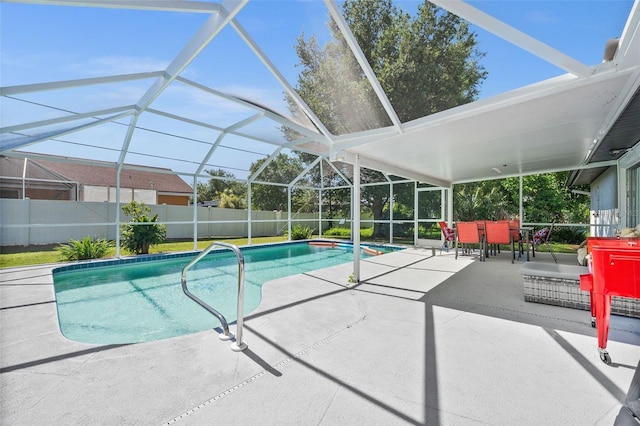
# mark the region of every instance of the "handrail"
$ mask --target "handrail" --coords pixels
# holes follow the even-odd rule
[[[231,348],[234,351],[242,351],[249,346],[242,340],[243,332],[243,310],[244,288],[244,258],[242,253],[237,246],[228,243],[218,242],[213,242],[189,262],[182,270],[181,283],[183,291],[186,295],[197,303],[213,315],[216,316],[221,323],[223,328],[223,333],[219,335],[221,340],[229,340],[234,337],[229,331],[228,323],[224,316],[206,303],[190,292],[187,286],[187,279],[186,277],[188,270],[209,253],[215,246],[220,246],[228,248],[233,251],[238,259],[238,290],[237,313],[237,323],[236,338]]]

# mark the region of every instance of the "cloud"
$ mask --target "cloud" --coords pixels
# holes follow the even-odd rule
[[[161,97],[160,103],[175,102],[175,105],[187,106],[195,115],[210,117],[212,113],[219,117],[226,117],[234,121],[251,115],[255,112],[250,108],[214,95],[186,86],[173,84]],[[267,107],[288,116],[288,111],[285,104],[282,91],[275,88],[261,88],[239,85],[226,85],[212,88],[220,92],[245,99],[257,104]]]
[[[68,68],[71,72],[94,76],[101,76],[125,74],[164,70],[168,66],[169,62],[160,60],[155,58],[145,57],[121,56],[102,56],[87,59],[87,61],[79,63],[78,62],[69,64]]]

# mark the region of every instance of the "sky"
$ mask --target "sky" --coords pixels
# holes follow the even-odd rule
[[[164,69],[207,18],[204,14],[175,13],[15,4],[4,2],[0,4],[0,83],[2,87],[45,82],[160,70]],[[590,66],[601,62],[607,39],[621,36],[633,0],[536,0],[477,0],[468,3]],[[316,0],[251,0],[237,16],[239,22],[293,87],[299,70],[294,49],[297,37],[316,35],[321,42],[328,40],[327,11],[323,1]],[[282,87],[231,28],[225,28],[185,70],[183,76],[221,91],[250,99],[286,114]],[[65,92],[54,91],[19,95],[20,100],[2,98],[0,107],[2,127],[79,112],[90,111],[135,103],[150,84],[149,79],[125,84],[109,85],[108,89],[80,88]],[[563,74],[561,70],[477,27],[472,27],[478,34],[478,48],[487,54],[481,61],[489,76],[480,89],[480,98],[485,98]],[[138,136],[130,148],[135,152],[163,145],[181,162],[176,166],[165,158],[152,160],[150,164],[191,172],[210,147],[185,140],[178,144],[168,134],[175,133],[196,140],[213,138],[207,131],[149,116],[137,124],[157,131]],[[216,124],[225,127],[250,116],[255,112],[180,85],[160,96],[152,107],[185,115],[200,120],[210,120],[214,115]],[[33,145],[28,149],[60,155],[78,154],[113,161],[117,156],[117,149],[108,141],[124,137],[125,125],[109,125],[63,139],[75,143],[51,143],[45,148]],[[247,164],[270,153],[274,148],[228,137],[209,165],[226,167],[238,177],[246,176]],[[280,138],[272,122],[254,124],[245,129],[249,133],[266,137]],[[413,13],[419,2],[404,0],[396,3],[406,12]],[[143,161],[144,157],[133,154],[127,157],[127,162]],[[90,148],[82,144],[89,137],[100,149]],[[58,109],[44,108],[38,104],[55,105]]]

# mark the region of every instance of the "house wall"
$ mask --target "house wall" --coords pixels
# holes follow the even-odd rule
[[[618,193],[619,200],[627,200],[620,205],[620,209],[621,225],[625,227],[634,227],[640,224],[640,144],[637,144],[635,148],[625,154],[618,162],[618,168],[619,172],[618,177],[619,186]]]
[[[618,175],[616,167],[611,167],[595,180],[591,185],[591,219],[590,236],[614,236],[619,227],[619,220],[618,193],[617,189],[618,185]]]
[[[127,203],[133,200],[144,203],[148,205],[163,204],[182,206],[188,206],[191,194],[186,195],[166,194],[160,194],[155,190],[138,189],[128,188],[121,188],[120,193],[121,203]],[[116,196],[116,187],[82,185],[81,196],[82,201],[95,202],[105,202],[103,201],[115,202]]]
[[[188,206],[191,194],[180,195],[178,194],[160,194],[154,190],[126,188],[120,188],[121,203],[127,203],[133,200],[144,203],[148,205],[165,204],[183,206]],[[31,182],[26,185],[26,198],[37,200],[64,200],[68,201],[75,200],[76,196],[76,191],[75,187],[71,188],[65,187],[46,187],[41,184],[39,188]],[[112,187],[89,185],[80,185],[79,196],[81,201],[92,202],[115,202],[116,196],[116,189]],[[0,185],[0,198],[5,199],[23,199],[22,191],[23,189],[21,183],[16,184],[3,182]]]
[[[81,185],[81,200],[89,202],[115,202],[116,200],[117,192],[115,187],[88,185]],[[134,200],[140,202],[150,205],[158,204],[157,199],[157,192],[153,190],[130,188],[120,188],[120,203],[128,203]]]
[[[189,202],[190,196],[166,195],[158,194],[157,199],[157,204],[163,204],[183,206],[188,206]]]
[[[82,239],[88,235],[112,240],[116,240],[116,204],[107,202],[79,202],[19,199],[3,199],[0,205],[0,216],[2,220],[0,227],[0,246],[54,244],[67,242],[71,239]],[[248,233],[248,211],[216,208],[197,207],[198,229],[198,238],[221,237],[246,237]],[[150,205],[152,215],[158,214],[158,222],[167,224],[167,239],[193,239],[194,221],[194,206]],[[287,228],[286,213],[279,219],[276,212],[252,211],[252,237],[280,235]],[[317,214],[297,214],[293,226],[298,223],[317,229]],[[127,222],[127,217],[120,213],[120,222]],[[314,222],[304,222],[303,219],[314,219]]]

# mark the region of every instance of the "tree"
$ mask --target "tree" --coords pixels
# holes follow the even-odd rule
[[[236,194],[233,188],[225,188],[223,192],[221,193],[219,199],[220,199],[219,208],[236,209],[242,209],[246,208],[246,193],[244,196]]]
[[[310,187],[321,188],[325,188],[322,192],[322,207],[323,217],[329,219],[350,217],[350,188],[338,188],[343,187],[348,184],[340,174],[347,176],[351,173],[350,165],[339,162],[333,162],[332,167],[323,162],[324,167],[317,166],[312,168],[306,173],[302,182]],[[317,211],[319,191],[306,191],[300,190],[294,192],[293,196],[295,200],[295,211],[308,212],[313,212]],[[317,159],[317,155],[301,152],[297,154],[302,163],[305,168]],[[331,220],[328,224],[329,228],[333,227],[334,223]],[[340,173],[336,172],[335,167]]]
[[[492,219],[504,219],[512,215],[518,211],[518,203],[516,198],[515,209],[509,204],[499,180],[490,180],[492,181],[473,182],[454,186],[454,207],[453,214],[454,220],[465,221]]]
[[[525,218],[527,222],[547,223],[553,221],[560,223],[589,223],[589,216],[590,202],[589,198],[582,195],[572,193],[566,189],[566,183],[569,172],[561,172],[527,176],[523,178],[523,200],[525,212]],[[553,239],[574,243],[580,243],[585,237],[584,229],[579,229],[559,227],[552,234]],[[587,189],[582,187],[576,189]]]
[[[299,158],[280,153],[271,161],[259,175],[260,180],[268,182],[288,184],[301,174],[303,170],[302,162]],[[252,205],[253,209],[268,210],[286,210],[288,205],[287,190],[285,186],[261,184],[252,184]],[[252,164],[250,168],[252,176],[258,171],[267,159],[260,159]]]
[[[468,23],[427,1],[420,4],[414,18],[394,6],[390,0],[347,0],[343,6],[345,18],[402,123],[433,113],[471,102],[477,98],[480,83],[486,78],[487,73],[478,61],[485,55],[476,49],[477,35],[469,29]]]
[[[161,224],[156,223],[159,215],[157,214],[150,218],[151,208],[143,203],[139,203],[134,200],[129,204],[122,206],[123,213],[131,218],[129,224],[122,225],[121,230],[122,237],[121,240],[121,246],[130,252],[137,254],[148,254],[150,246],[163,242],[166,236],[166,226]]]
[[[343,5],[343,14],[354,36],[401,121],[405,122],[475,100],[478,94],[478,87],[487,75],[478,60],[485,55],[476,49],[476,34],[470,30],[468,24],[457,17],[425,1],[413,17],[394,6],[390,0],[347,0]],[[388,126],[391,122],[335,23],[332,19],[329,24],[333,39],[321,47],[315,36],[305,37],[304,32],[297,40],[296,51],[301,69],[297,79],[296,90],[332,134],[337,135]],[[375,219],[382,219],[389,198],[388,186],[363,187],[363,204],[371,209]],[[305,118],[293,100],[288,98],[291,114]],[[370,171],[362,169],[362,177],[365,182]],[[290,130],[284,133],[290,139],[296,136]],[[374,227],[374,236],[379,236],[381,229]]]
[[[198,202],[201,203],[212,200],[220,200],[220,207],[227,208],[241,209],[246,207],[246,185],[235,180],[235,175],[222,169],[210,170],[205,171],[212,177],[205,183],[197,183]]]
[[[569,172],[557,172],[544,174],[532,175],[523,177],[523,193],[524,215],[527,222],[547,223],[555,220],[559,222],[572,222],[587,223],[589,219],[589,200],[583,195],[572,193],[566,189],[566,183]],[[507,204],[511,206],[511,211],[517,212],[519,192],[519,178],[509,178],[499,181]]]
[[[589,223],[589,199],[583,195],[572,193],[566,189],[567,172],[552,173],[533,175],[523,177],[523,195],[524,221],[531,223],[548,223],[554,221],[561,223]],[[508,178],[495,180],[454,185],[454,220],[497,219],[511,218],[519,215],[519,178]],[[574,243],[580,243],[584,238],[584,229],[576,228],[558,228],[553,235],[559,240]]]

